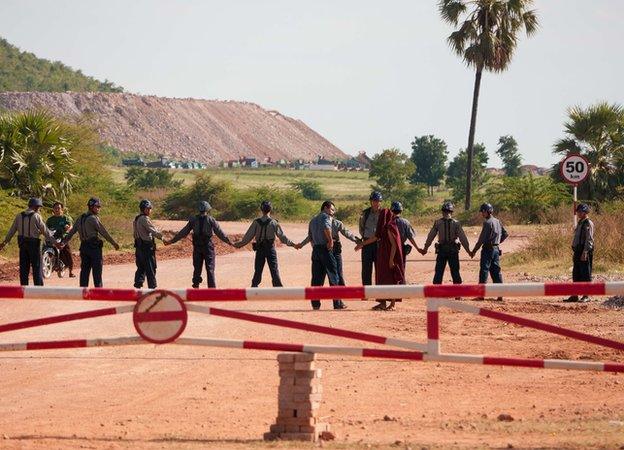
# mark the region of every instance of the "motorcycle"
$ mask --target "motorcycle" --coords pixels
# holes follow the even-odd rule
[[[49,279],[53,272],[57,272],[60,278],[64,276],[67,268],[60,258],[60,250],[55,246],[62,241],[58,239],[53,241],[46,241],[42,250],[42,270],[44,278]]]

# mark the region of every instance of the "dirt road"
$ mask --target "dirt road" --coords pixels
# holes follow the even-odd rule
[[[277,365],[274,352],[146,345],[129,347],[0,353],[0,370],[2,374],[0,416],[0,448],[244,448],[265,446],[259,440],[272,422],[277,410]],[[588,447],[624,445],[624,401],[622,376],[601,373],[370,360],[321,356],[320,366],[324,369],[324,398],[322,408],[338,437],[335,446],[444,447]],[[442,348],[451,351],[540,358],[553,357],[623,361],[621,353],[503,323],[445,310],[442,315]],[[312,312],[306,302],[262,302],[220,306],[390,336],[421,340],[425,338],[425,314],[422,300],[405,300],[395,312],[372,312],[369,303],[351,302],[349,310],[333,312],[326,303],[321,311]],[[624,337],[624,311],[603,310],[598,303],[566,306],[557,299],[510,299],[503,304],[487,303],[493,308],[623,341]],[[358,342],[220,318],[191,314],[185,336],[351,345]],[[0,342],[136,335],[129,314],[56,325],[1,334]],[[88,304],[56,301],[3,301],[0,305],[0,323],[99,307],[107,303]],[[248,287],[252,274],[253,254],[245,250],[218,257],[217,280],[219,287]],[[280,267],[285,285],[308,285],[310,247],[301,250],[279,247]],[[188,287],[192,271],[190,259],[159,261],[158,277],[161,288]],[[421,257],[417,252],[408,262],[409,283],[430,282],[434,255]],[[131,263],[105,267],[104,280],[108,287],[130,287],[134,267]],[[347,282],[359,284],[359,255],[346,243],[344,256]],[[462,255],[462,272],[466,281],[476,280],[477,263]],[[285,232],[295,241],[304,237],[305,225],[284,223]],[[223,227],[230,233],[244,233],[247,224],[227,223]],[[51,279],[48,285],[76,285],[76,279]],[[517,237],[504,246],[508,252],[522,244]],[[500,413],[510,414],[514,420],[506,423],[496,419]],[[513,281],[517,275],[505,272],[506,280]],[[474,241],[476,230],[469,230],[469,238]],[[284,449],[288,444],[265,444]],[[263,286],[271,285],[266,272]],[[177,228],[177,224],[165,223],[165,228]]]

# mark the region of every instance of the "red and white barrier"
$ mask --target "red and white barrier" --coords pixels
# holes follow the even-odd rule
[[[70,340],[48,341],[37,341],[18,343],[10,343],[0,344],[0,351],[13,351],[36,350],[61,349],[95,347],[145,344],[145,342],[140,336],[133,337],[124,337],[97,339],[84,339]]]
[[[520,297],[586,295],[624,295],[624,282],[582,283],[529,283],[495,284],[433,285],[355,286],[338,286],[295,288],[255,288],[233,289],[210,288],[204,289],[176,289],[170,290],[185,301],[208,302],[296,300],[330,299],[339,298],[346,300],[360,300],[380,298],[430,298],[479,297]],[[72,288],[25,286],[0,286],[0,299],[46,299],[69,300],[130,301],[136,301],[150,290],[91,288]]]

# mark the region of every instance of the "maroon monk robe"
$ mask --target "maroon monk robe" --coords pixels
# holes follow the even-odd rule
[[[402,246],[399,232],[394,214],[389,209],[385,208],[380,211],[376,232],[378,246],[375,264],[375,284],[380,285],[390,285],[405,284],[405,277],[402,259]],[[394,267],[390,269],[391,239],[394,241],[396,248],[394,259]]]

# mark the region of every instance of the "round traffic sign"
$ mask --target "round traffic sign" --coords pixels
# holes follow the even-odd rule
[[[569,154],[560,164],[560,172],[563,179],[570,184],[579,184],[585,180],[589,174],[589,162],[585,157],[578,154]]]
[[[169,291],[163,290],[155,290],[141,297],[136,304],[133,313],[133,320],[135,328],[139,335],[144,339],[153,343],[160,344],[172,342],[180,336],[186,327],[188,316],[186,307],[182,299],[177,295]]]

